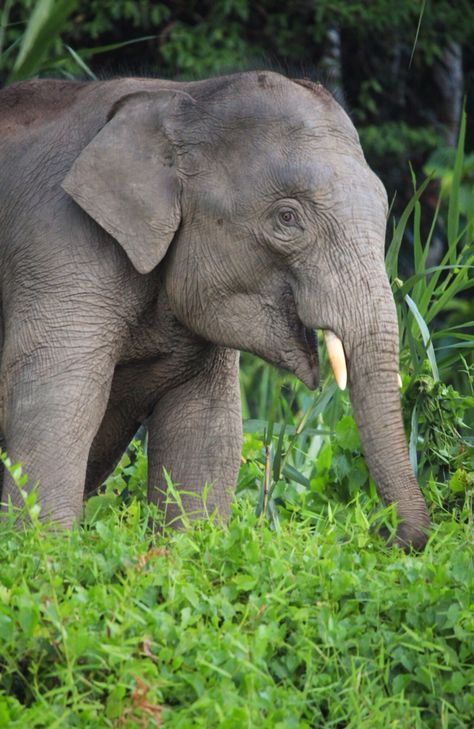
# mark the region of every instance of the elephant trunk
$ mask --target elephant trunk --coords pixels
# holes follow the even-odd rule
[[[399,351],[398,328],[395,306],[387,277],[383,269],[382,279],[377,276],[377,288],[370,286],[372,290],[364,300],[355,301],[352,310],[357,322],[352,321],[341,333],[348,362],[348,380],[350,397],[366,460],[380,496],[388,504],[396,502],[400,522],[395,542],[402,546],[422,549],[427,539],[427,530],[430,524],[427,507],[410,464],[401,412],[398,378],[399,364]],[[358,287],[367,294],[368,285]],[[367,301],[372,305],[367,313]]]

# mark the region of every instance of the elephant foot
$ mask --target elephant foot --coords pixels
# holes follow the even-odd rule
[[[398,526],[395,536],[386,527],[382,527],[377,531],[386,542],[388,546],[399,546],[407,553],[412,551],[421,552],[424,548],[427,542],[429,536],[430,522],[427,516],[422,523],[415,525],[405,521],[401,521]]]

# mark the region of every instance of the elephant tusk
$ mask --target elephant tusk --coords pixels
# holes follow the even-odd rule
[[[345,390],[347,383],[347,370],[345,356],[342,342],[332,330],[324,330],[324,336],[330,362],[337,385],[341,390]]]
[[[402,379],[400,373],[398,373],[398,384],[400,389],[402,388],[403,382],[402,384]]]

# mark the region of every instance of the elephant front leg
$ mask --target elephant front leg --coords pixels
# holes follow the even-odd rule
[[[157,503],[165,511],[165,523],[176,528],[183,527],[182,511],[191,519],[207,517],[216,514],[223,522],[227,519],[238,473],[242,441],[242,432],[238,367],[238,351],[213,347],[199,372],[194,377],[169,391],[157,402],[149,423],[149,477],[148,492],[150,501]],[[179,496],[180,505],[167,490],[164,468],[168,472]]]
[[[5,380],[4,422],[6,451],[12,461],[21,463],[24,471],[28,476],[27,490],[34,486],[38,488],[38,502],[41,508],[41,518],[68,528],[81,515],[86,469],[90,447],[105,412],[113,371],[113,361],[102,351],[93,353],[84,348],[81,353],[79,345],[58,363],[57,354],[46,347],[28,358],[24,357],[20,368],[9,373]],[[3,485],[2,500],[4,507],[10,502],[15,507],[22,507],[23,501],[19,489],[7,473]]]

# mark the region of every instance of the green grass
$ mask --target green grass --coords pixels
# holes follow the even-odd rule
[[[372,530],[365,511],[357,502],[321,515],[292,516],[276,531],[255,516],[253,507],[244,501],[236,505],[227,530],[203,522],[182,533],[151,536],[148,526],[149,509],[139,500],[106,511],[69,534],[49,534],[36,522],[22,533],[4,524],[1,543],[0,634],[0,727],[154,727],[160,718],[166,727],[341,727],[355,729],[385,727],[471,727],[474,723],[474,584],[471,503],[468,495],[455,513],[438,514],[437,524],[424,555],[415,556],[388,549]]]

